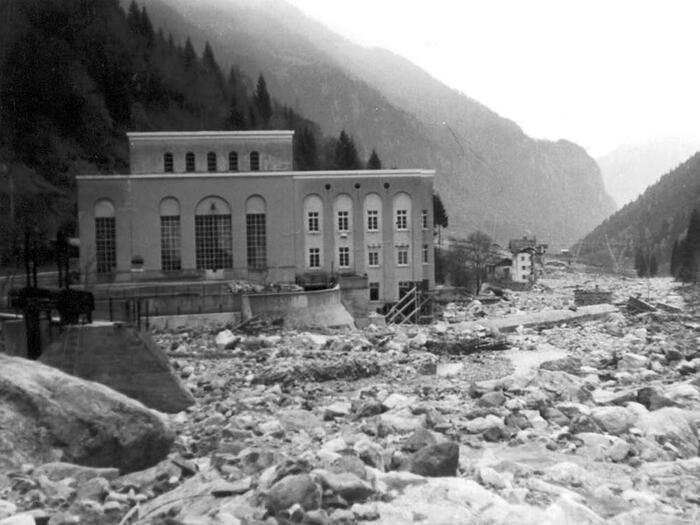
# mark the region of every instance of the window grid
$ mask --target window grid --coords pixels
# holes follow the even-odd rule
[[[161,267],[163,271],[176,271],[181,270],[181,257],[180,252],[181,248],[180,227],[180,216],[161,216]]]
[[[309,248],[309,268],[320,268],[320,248]]]
[[[339,268],[348,268],[350,265],[349,247],[339,247]]]
[[[260,157],[258,151],[254,151],[250,153],[250,170],[253,171],[259,171],[260,167]]]
[[[423,244],[422,249],[422,260],[423,264],[428,264],[429,262],[429,247],[427,244]]]
[[[215,152],[211,152],[207,153],[207,171],[210,172],[216,172],[217,170],[217,156]]]
[[[349,211],[338,211],[338,232],[349,232]]]
[[[372,301],[378,301],[380,296],[379,291],[380,290],[379,286],[380,286],[378,282],[370,282],[369,285],[369,300]]]
[[[396,226],[397,230],[408,230],[407,215],[407,210],[403,209],[396,210]]]
[[[173,157],[172,153],[168,152],[167,151],[164,155],[163,159],[164,165],[164,172],[168,173],[174,171]]]
[[[421,215],[422,230],[423,229],[428,229],[428,214],[427,210],[422,210]]]
[[[261,269],[266,267],[266,227],[265,214],[247,214],[246,219],[247,255],[247,264],[250,269]]]
[[[186,154],[186,171],[189,172],[194,172],[195,170],[195,157],[194,153],[190,152],[189,152],[187,153]]]
[[[197,269],[209,269],[216,270],[228,268],[232,268],[232,241],[231,215],[195,215],[195,239],[196,265]]]
[[[408,249],[406,248],[400,248],[397,252],[397,264],[400,266],[408,266]]]
[[[402,298],[409,292],[414,288],[414,284],[410,281],[399,281],[398,284],[398,288],[399,300]]]
[[[308,232],[320,232],[319,216],[319,212],[315,211],[308,211]]]
[[[116,264],[116,240],[115,217],[96,217],[95,222],[96,248],[96,269],[97,273],[109,273],[115,270]]]
[[[229,154],[229,171],[238,171],[238,156],[237,152],[233,151],[232,150]]]
[[[378,221],[378,217],[379,213],[378,210],[367,210],[367,231],[374,232],[379,230]]]
[[[379,251],[377,250],[372,250],[368,251],[368,266],[371,267],[378,267],[379,265]]]

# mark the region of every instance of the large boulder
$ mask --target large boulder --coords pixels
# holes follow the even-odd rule
[[[25,463],[39,464],[58,460],[93,467],[115,467],[124,472],[140,470],[155,464],[167,455],[175,438],[161,416],[138,402],[103,385],[78,378],[37,362],[0,354],[0,469]]]
[[[646,413],[640,417],[635,426],[639,428],[645,436],[650,437],[663,444],[668,443],[677,449],[681,457],[690,458],[698,456],[699,450],[699,444],[697,432],[695,428],[693,418],[697,417],[696,413],[673,407],[667,407]]]
[[[87,325],[67,326],[60,338],[43,351],[40,358],[41,362],[86,380],[98,382],[141,402],[148,407],[167,413],[177,413],[194,404],[194,398],[177,376],[172,371],[168,357],[148,333],[140,332],[132,327],[116,323],[96,323]]]

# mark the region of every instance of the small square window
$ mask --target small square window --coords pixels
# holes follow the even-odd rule
[[[308,232],[320,232],[319,212],[315,211],[308,212],[307,220]]]
[[[339,268],[347,268],[350,266],[349,247],[339,247]]]
[[[367,230],[371,232],[375,232],[379,230],[378,219],[379,214],[378,210],[367,210]]]
[[[349,211],[338,211],[338,232],[349,232]]]
[[[408,249],[406,248],[400,248],[397,253],[397,264],[400,266],[408,266]]]
[[[320,248],[309,248],[309,268],[320,268]]]
[[[371,267],[378,267],[379,265],[379,251],[377,250],[372,250],[368,251],[368,266]]]
[[[396,211],[396,230],[408,230],[408,211],[404,209],[400,209]]]
[[[380,286],[378,282],[370,282],[369,285],[369,300],[372,301],[379,301],[380,295]]]

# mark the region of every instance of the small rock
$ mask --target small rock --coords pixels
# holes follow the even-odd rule
[[[483,485],[488,487],[492,487],[496,489],[502,489],[507,488],[509,484],[503,476],[498,472],[494,469],[489,467],[484,467],[479,469],[477,473],[477,480]]]
[[[275,483],[271,488],[267,496],[266,503],[267,509],[273,513],[285,510],[297,503],[306,511],[317,509],[321,507],[321,489],[318,487],[309,474],[294,474],[286,477]]]
[[[477,405],[483,407],[498,407],[503,405],[506,401],[506,397],[502,392],[498,391],[486,392],[477,402]]]
[[[446,476],[456,476],[457,468],[459,464],[459,446],[453,442],[446,442],[438,444],[427,446],[421,449],[412,456],[409,471],[415,474],[431,477]]]

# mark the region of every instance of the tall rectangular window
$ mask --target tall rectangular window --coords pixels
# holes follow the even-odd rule
[[[217,156],[215,152],[209,152],[207,155],[207,171],[210,172],[216,172],[217,170]]]
[[[181,258],[180,251],[181,247],[180,230],[180,216],[161,216],[161,267],[164,272],[181,270]]]
[[[348,268],[350,265],[349,247],[339,247],[339,268]]]
[[[167,151],[164,155],[164,172],[169,173],[167,172],[172,172],[174,171],[173,162],[173,157],[172,153],[168,152]]]
[[[206,269],[215,270],[232,268],[232,239],[231,214],[225,215],[195,215],[195,239],[196,265],[197,269]]]
[[[408,248],[406,248],[402,247],[397,250],[397,262],[398,266],[408,266]]]
[[[338,211],[338,232],[349,232],[349,211]]]
[[[185,157],[186,163],[186,171],[189,172],[194,172],[195,170],[195,154],[192,152],[187,152]]]
[[[372,301],[378,301],[380,296],[380,284],[377,282],[370,282],[369,285],[369,300]]]
[[[378,267],[379,265],[379,251],[375,249],[370,249],[368,252],[368,266],[371,267]]]
[[[379,214],[378,210],[367,210],[367,230],[371,232],[375,232],[379,230],[378,219]]]
[[[410,281],[399,281],[398,284],[398,289],[399,299],[401,299],[402,298],[414,288],[414,284]]]
[[[400,209],[396,211],[396,230],[408,230],[408,213],[406,209]]]
[[[229,153],[229,171],[238,171],[238,157],[237,152],[233,151],[232,151],[230,152]]]
[[[116,240],[115,217],[96,217],[95,222],[96,248],[96,269],[97,273],[112,273],[116,267]]]
[[[265,214],[246,214],[247,260],[248,267],[252,269],[261,269],[266,267],[266,228]]]
[[[321,264],[320,263],[320,248],[309,248],[309,268],[320,268]]]
[[[428,211],[426,210],[422,210],[421,215],[421,219],[422,229],[428,229]]]
[[[428,264],[429,262],[429,245],[427,244],[423,244],[422,249],[422,260],[423,264]]]
[[[320,232],[319,216],[319,212],[315,211],[309,211],[307,219],[308,232]]]

